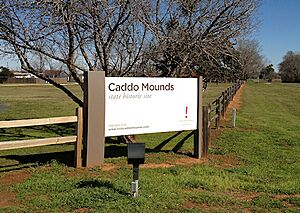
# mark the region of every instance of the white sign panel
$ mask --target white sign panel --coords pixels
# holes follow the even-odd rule
[[[184,130],[192,130],[197,128],[197,78],[157,78],[107,77],[105,79],[105,136],[112,136],[160,132],[164,132]]]

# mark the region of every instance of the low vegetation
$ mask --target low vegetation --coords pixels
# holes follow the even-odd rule
[[[230,128],[230,121],[223,120],[219,137],[215,132],[213,144],[209,151],[209,158],[205,160],[196,160],[189,157],[193,146],[190,132],[139,135],[138,140],[146,143],[146,163],[140,170],[140,197],[136,199],[132,198],[129,192],[132,175],[131,167],[126,164],[126,145],[115,144],[113,139],[108,141],[106,147],[106,161],[104,166],[91,169],[75,169],[67,165],[72,165],[73,157],[73,147],[69,145],[53,146],[0,152],[0,211],[7,212],[157,212],[300,212],[300,162],[299,157],[300,147],[299,96],[300,88],[298,84],[263,84],[248,83],[243,89],[242,108],[238,109],[237,125],[235,129]],[[13,94],[13,90],[1,86],[0,95],[1,103],[6,103],[6,109],[0,113],[0,120],[9,119],[69,115],[73,114],[74,105],[67,109],[61,109],[66,103],[52,107],[49,103],[57,103],[53,100],[59,95],[35,95],[28,93],[25,100],[23,94]],[[16,137],[5,129],[1,135],[1,141]],[[34,107],[33,101],[40,102],[42,97],[49,102],[41,107]],[[27,110],[40,109],[35,113],[22,109],[28,102],[32,104]],[[25,132],[35,130],[22,130],[21,134],[32,137],[31,133]],[[53,134],[57,134],[59,127],[55,126]],[[40,133],[36,133],[36,137],[40,137]],[[63,134],[68,134],[62,129]]]

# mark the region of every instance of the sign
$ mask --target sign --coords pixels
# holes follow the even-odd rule
[[[197,95],[198,89],[197,85],[198,79],[194,78],[150,78],[128,77],[105,77],[105,137],[112,136],[138,134],[187,130],[192,130],[197,129]]]

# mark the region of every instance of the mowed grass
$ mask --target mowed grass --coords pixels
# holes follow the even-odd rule
[[[50,85],[0,85],[0,120],[10,120],[53,117],[74,115],[77,105],[60,90]],[[25,149],[20,149],[9,151],[4,151],[0,152],[0,172],[15,169],[43,164],[55,159],[67,165],[73,165],[73,155],[74,145],[60,145],[58,146],[48,146]],[[7,141],[53,137],[57,137],[71,135],[75,135],[75,124],[63,124],[59,125],[35,126],[23,128],[14,128],[0,129],[0,141]],[[192,137],[189,137],[191,132],[182,132],[173,140],[168,140],[176,133],[164,133],[145,135],[140,140],[147,141],[147,149],[155,149],[157,151],[174,150],[172,151],[186,150],[190,153],[193,148]],[[205,102],[210,102],[231,84],[209,84],[208,88],[203,94]],[[113,140],[108,140],[106,148],[106,157],[114,157],[125,156],[127,153],[126,145],[118,145],[112,144]],[[82,97],[82,92],[78,85],[69,85],[68,88],[75,93],[78,97]],[[184,139],[188,139],[187,143],[183,143]],[[162,144],[166,144],[161,148]]]
[[[42,118],[58,116],[66,116],[75,114],[75,109],[77,106],[71,99],[60,90],[51,85],[17,85],[13,86],[7,85],[0,85],[0,120],[14,120],[19,119]],[[78,85],[70,85],[66,87],[74,92],[78,97],[82,97],[82,92]]]
[[[23,85],[19,86],[17,85],[13,86],[7,85],[0,85],[0,120],[12,120],[21,119],[40,118],[58,116],[63,116],[74,115],[76,107],[78,107],[68,96],[58,89],[50,85]],[[221,92],[231,85],[229,84],[209,84],[203,95],[204,99],[204,103],[208,103],[213,101],[216,97],[220,96]],[[79,97],[82,98],[83,95],[81,89],[76,85],[70,85],[66,87]]]
[[[80,170],[65,166],[68,161],[72,162],[71,146],[59,146],[60,152],[55,152],[56,146],[49,146],[46,151],[39,148],[0,152],[0,159],[6,162],[12,160],[16,163],[29,161],[36,164],[28,169],[22,169],[29,175],[22,181],[16,184],[1,184],[0,193],[15,193],[14,204],[1,207],[0,211],[19,212],[300,212],[300,164],[299,155],[300,147],[299,122],[300,112],[300,86],[296,84],[250,84],[245,86],[242,98],[243,102],[242,108],[238,110],[237,128],[224,128],[230,124],[223,121],[222,133],[214,143],[210,150],[209,160],[203,161],[193,161],[187,155],[193,145],[189,132],[177,133],[138,135],[138,140],[146,143],[147,150],[146,159],[146,167],[140,170],[140,197],[136,199],[132,198],[129,193],[132,172],[126,161],[126,146],[107,143],[107,154],[110,158],[106,158],[106,167]],[[12,175],[11,165],[1,166],[0,181]],[[37,161],[28,159],[34,155]],[[39,160],[43,163],[36,165]]]
[[[49,85],[40,85],[16,86],[2,85],[0,88],[0,120],[12,120],[21,119],[42,118],[74,115],[76,107],[78,107],[73,101],[57,88]],[[0,141],[19,140],[24,139],[52,137],[71,135],[75,134],[75,125],[62,125],[35,126],[24,128],[1,129]],[[213,101],[225,89],[231,85],[229,84],[210,84],[204,94],[204,104]],[[74,85],[69,85],[68,88],[80,97],[82,98],[82,92],[78,86]],[[162,141],[170,135],[170,138],[173,133],[165,133],[163,134],[155,134],[154,138],[158,136],[157,141]],[[183,138],[189,133],[186,132],[177,138]]]

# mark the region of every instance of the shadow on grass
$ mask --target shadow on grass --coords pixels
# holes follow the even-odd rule
[[[70,124],[57,124],[51,125],[35,126],[27,127],[27,129],[30,129],[43,132],[54,134],[58,136],[61,136],[74,135],[75,133],[76,124],[72,123]]]
[[[34,167],[31,165],[24,165],[16,164],[14,165],[4,166],[0,166],[0,174],[3,172],[7,172],[16,171],[24,169]]]
[[[57,124],[53,125],[35,126],[32,126],[24,128],[23,127],[19,128],[8,128],[0,129],[1,137],[1,141],[17,140],[34,139],[44,138],[43,134],[52,135],[55,137],[61,136],[61,137],[75,134],[75,124]]]
[[[1,136],[2,138],[3,136],[4,140],[1,138],[1,141],[20,140],[31,139],[37,139],[42,138],[39,136],[35,136],[31,134],[24,134],[23,132],[24,128],[15,128],[13,129],[9,129],[11,130],[5,129],[0,129]]]
[[[96,180],[84,180],[79,182],[76,187],[79,188],[105,188],[110,189],[119,194],[126,196],[130,196],[130,193],[127,192],[116,188],[112,183],[108,181]]]
[[[34,165],[34,166],[47,164],[53,160],[71,167],[74,166],[74,151],[65,151],[61,152],[56,152],[36,154],[18,155],[5,155],[0,157],[9,160],[19,161],[19,164],[10,166],[8,165],[0,166],[0,172],[16,170],[25,168],[30,167],[27,165]],[[186,140],[191,137],[194,133],[193,131],[186,135],[183,139],[178,142],[172,150],[163,150],[161,149],[173,139],[180,135],[184,131],[181,131],[176,133],[172,136],[168,138],[152,149],[146,148],[145,152],[148,153],[153,153],[153,152],[157,153],[161,152],[166,153],[172,152],[189,156],[191,156],[191,153],[185,153],[179,152]],[[105,148],[105,158],[127,157],[127,144],[116,145],[116,140],[110,139]]]
[[[105,140],[105,144],[120,144],[119,140],[109,137],[106,137]]]
[[[195,134],[195,131],[192,131],[188,134],[176,144],[174,148],[170,150],[163,150],[161,149],[175,138],[184,132],[185,131],[179,131],[172,136],[165,140],[157,146],[156,147],[152,149],[148,149],[148,152],[153,152],[157,153],[159,152],[170,153],[170,152],[178,154],[185,155],[191,157],[195,156],[192,154],[194,153],[188,152],[183,152],[179,151],[183,146],[186,141]],[[147,148],[146,151],[147,153]]]
[[[123,145],[109,145],[105,147],[105,158],[109,158],[122,157],[126,157],[127,155],[127,145],[126,147],[123,143]]]
[[[194,131],[191,132],[187,135],[181,140],[180,140],[172,150],[173,152],[177,153],[182,147],[186,140],[192,136],[193,134],[194,136]]]
[[[11,155],[1,156],[1,158],[4,158],[8,160],[14,160],[19,162],[19,164],[0,166],[0,172],[4,172],[9,171],[23,169],[31,166],[28,165],[43,165],[55,160],[60,163],[64,164],[68,166],[74,166],[74,151],[63,151],[65,152],[61,152],[45,153],[39,154],[19,155]],[[18,166],[18,168],[14,167]]]
[[[148,148],[146,148],[145,153],[157,153],[161,152],[166,153],[172,152],[185,155],[191,156],[190,152],[187,154],[179,152],[179,151],[187,140],[192,136],[194,135],[194,131],[193,131],[188,134],[181,140],[177,143],[173,149],[169,150],[162,150],[162,148],[178,136],[184,132],[180,131],[171,136],[152,149]],[[112,139],[109,139],[111,145],[107,145],[105,148],[105,158],[124,157],[128,156],[127,155],[127,146],[124,144],[118,145],[114,145],[118,142],[117,141]]]
[[[180,131],[178,132],[172,136],[168,138],[155,147],[154,147],[152,151],[154,152],[158,152],[161,151],[162,148],[166,145],[173,139],[180,135],[180,134],[184,132],[182,131]]]

